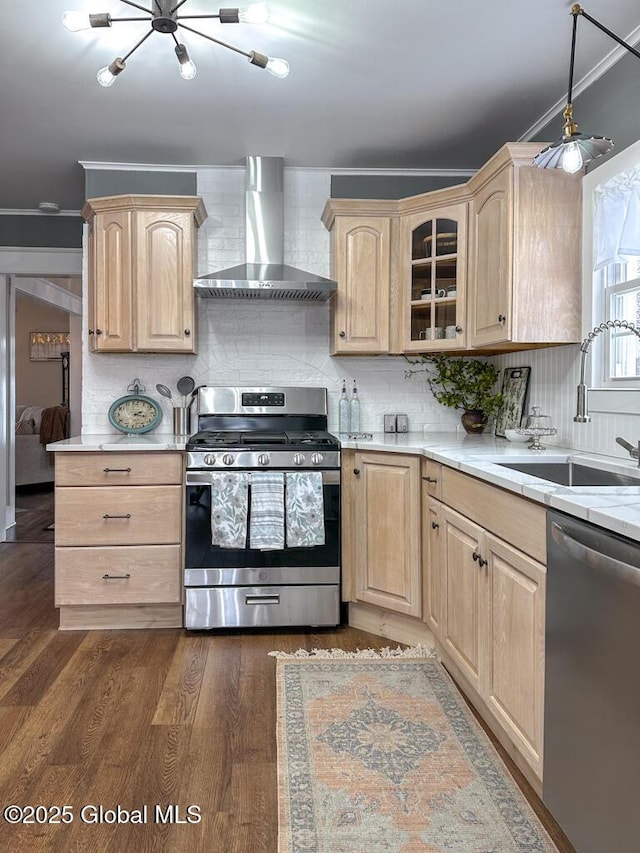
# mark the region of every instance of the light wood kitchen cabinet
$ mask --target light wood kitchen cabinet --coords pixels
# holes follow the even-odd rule
[[[505,351],[581,341],[581,181],[559,170],[544,170],[533,165],[532,159],[542,146],[536,143],[509,143],[501,148],[467,183],[473,197],[471,205],[468,322],[467,344],[472,348],[490,348],[494,351]]]
[[[182,537],[184,520],[183,456],[178,452],[121,453],[117,452],[57,452],[55,475],[55,603],[60,609],[60,628],[65,629],[150,627],[178,627],[182,625]]]
[[[201,199],[189,196],[124,195],[90,199],[84,205],[82,215],[89,225],[89,345],[93,352],[196,352],[196,320],[193,281],[195,275],[196,229],[205,220],[206,212]]]
[[[431,498],[424,521],[425,528],[432,518],[438,521],[439,546],[440,570],[426,581],[435,592],[427,606],[427,618],[440,644],[443,660],[485,718],[515,749],[514,757],[537,788],[543,777],[544,623],[546,579],[545,511],[541,506],[456,471],[442,467],[442,504]]]
[[[421,496],[420,457],[394,453],[356,452],[353,456],[353,476],[354,526],[351,549],[354,566],[356,600],[381,607],[396,613],[417,617],[422,615],[422,594],[420,548],[421,531],[420,508]]]
[[[467,226],[469,193],[465,186],[455,187],[405,199],[400,202],[401,258],[401,277],[402,287],[401,304],[402,326],[399,334],[402,352],[437,352],[463,349],[465,345],[467,254]]]
[[[330,350],[332,355],[349,354],[376,354],[390,352],[390,295],[392,231],[395,226],[390,211],[396,202],[362,202],[331,199],[327,204],[323,214],[323,222],[331,233],[331,274],[339,286],[331,301],[331,327]]]
[[[428,496],[426,485],[423,482],[423,504],[422,551],[423,615],[424,619],[435,636],[439,638],[442,636],[442,614],[444,569],[443,536],[441,532],[443,528],[442,511],[441,502]]]

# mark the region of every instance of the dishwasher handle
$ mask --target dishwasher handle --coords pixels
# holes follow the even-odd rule
[[[610,575],[625,582],[640,586],[640,568],[625,562],[616,559],[593,549],[568,534],[555,520],[551,525],[551,535],[556,544],[571,556],[585,563],[591,568],[599,572]]]

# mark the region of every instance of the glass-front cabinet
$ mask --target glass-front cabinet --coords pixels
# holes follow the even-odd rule
[[[409,260],[404,262],[403,352],[418,352],[460,350],[465,347],[466,338],[464,325],[465,313],[468,206],[466,202],[445,207],[435,208],[406,216],[403,221],[403,256]]]

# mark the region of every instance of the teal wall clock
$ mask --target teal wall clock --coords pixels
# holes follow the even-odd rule
[[[162,420],[162,409],[157,402],[143,393],[145,389],[137,378],[127,389],[130,393],[115,400],[111,405],[108,412],[109,420],[113,427],[126,434],[143,434],[156,428]]]

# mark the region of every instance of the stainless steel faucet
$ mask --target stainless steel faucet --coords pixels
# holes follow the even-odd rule
[[[605,321],[594,328],[581,343],[580,349],[582,353],[581,359],[580,380],[577,389],[577,410],[576,414],[573,418],[574,422],[583,423],[591,422],[591,418],[588,413],[587,398],[588,389],[585,383],[585,374],[586,358],[592,341],[602,332],[611,329],[622,328],[630,331],[640,338],[640,330],[632,323],[625,320],[616,320]]]
[[[628,451],[629,455],[633,458],[638,460],[638,467],[640,467],[640,440],[635,448],[632,444],[622,437],[618,436],[615,440],[618,444]]]

